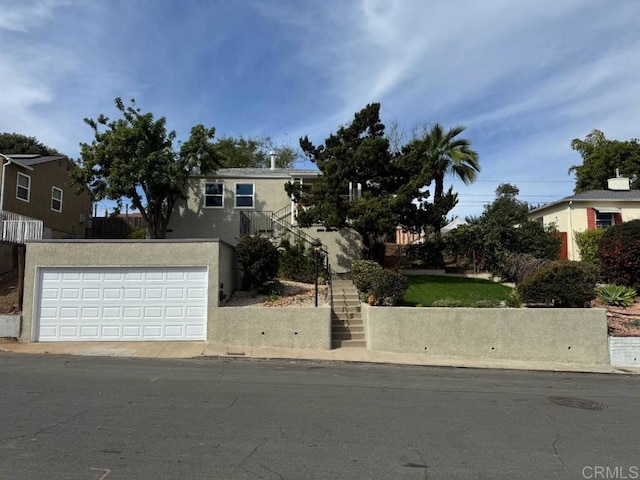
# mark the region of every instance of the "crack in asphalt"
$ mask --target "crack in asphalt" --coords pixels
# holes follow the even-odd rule
[[[552,444],[552,446],[554,453],[555,457],[559,460],[564,469],[566,469],[566,466],[564,461],[558,451],[557,445],[560,439],[560,435],[558,434],[557,434],[555,439]]]

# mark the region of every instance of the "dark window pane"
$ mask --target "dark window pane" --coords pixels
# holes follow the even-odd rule
[[[253,195],[253,184],[236,184],[236,195]]]
[[[210,207],[222,207],[222,197],[220,196],[206,196],[205,199],[205,206]]]
[[[205,189],[205,193],[208,195],[214,194],[221,195],[223,189],[223,185],[219,183],[214,183],[210,184],[206,184]]]
[[[253,198],[249,196],[245,197],[237,197],[236,200],[236,206],[241,207],[252,207],[253,205]]]

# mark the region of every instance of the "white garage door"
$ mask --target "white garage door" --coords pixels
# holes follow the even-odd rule
[[[35,316],[39,341],[138,341],[205,340],[207,319],[207,267],[110,267],[74,268],[41,268],[39,276],[39,301]]]

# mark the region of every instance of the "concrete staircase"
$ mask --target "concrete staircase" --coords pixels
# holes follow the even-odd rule
[[[349,347],[366,348],[365,333],[361,313],[361,309],[358,291],[353,284],[351,280],[345,279],[337,279],[332,281],[333,291],[332,330],[332,348]]]

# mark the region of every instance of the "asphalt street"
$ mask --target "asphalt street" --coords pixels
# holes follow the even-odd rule
[[[55,479],[383,479],[553,479],[640,478],[640,402],[640,376],[489,370],[244,359],[188,359],[176,360],[54,356],[0,353],[0,479],[16,480]]]

